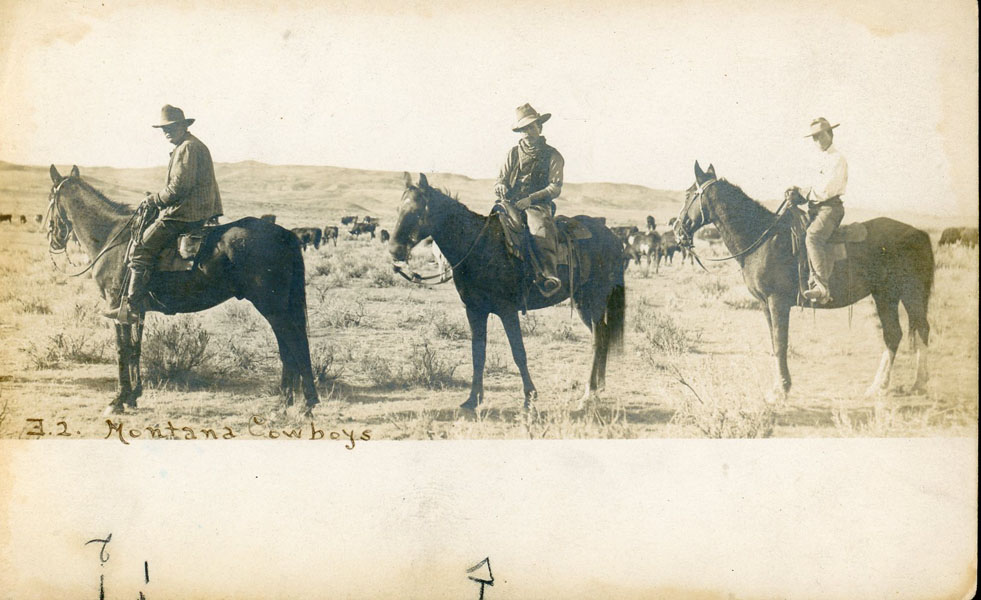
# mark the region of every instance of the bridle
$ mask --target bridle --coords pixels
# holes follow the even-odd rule
[[[447,282],[452,276],[453,271],[462,264],[470,255],[489,226],[491,219],[487,217],[484,225],[460,260],[455,264],[449,266],[442,271],[436,274],[424,276],[415,272],[407,273],[398,262],[393,262],[393,270],[399,275],[411,283],[430,286],[437,285]],[[414,248],[420,241],[418,233],[421,224],[429,225],[429,198],[422,189],[416,188],[423,195],[425,202],[423,216],[419,217],[419,221],[413,232],[408,236],[409,246]],[[434,285],[425,281],[440,278]],[[446,277],[448,272],[451,277]]]
[[[698,255],[694,250],[694,242],[693,232],[690,232],[687,223],[691,221],[688,217],[689,210],[696,200],[699,202],[699,212],[703,224],[708,222],[708,213],[702,200],[705,191],[714,184],[718,182],[718,178],[713,178],[701,184],[696,181],[694,192],[683,207],[678,223],[687,240],[683,243],[679,240],[679,244],[684,246],[692,255],[701,267],[707,271]],[[720,262],[743,257],[758,248],[780,221],[783,215],[784,208],[788,205],[789,201],[786,197],[776,211],[774,220],[755,241],[746,248],[728,256],[716,258],[706,257],[707,261]]]
[[[141,214],[140,210],[134,213],[110,238],[106,244],[89,263],[86,267],[75,273],[68,273],[54,261],[54,254],[65,254],[70,264],[74,266],[67,254],[67,246],[69,238],[73,230],[73,225],[59,202],[59,196],[62,188],[72,177],[65,177],[57,184],[53,186],[49,196],[49,203],[44,220],[48,223],[46,235],[49,243],[49,255],[56,269],[72,277],[80,276],[88,271],[111,249],[127,243],[128,240],[117,241],[121,236]]]

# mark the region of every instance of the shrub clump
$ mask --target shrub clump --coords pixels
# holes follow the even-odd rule
[[[190,317],[181,316],[176,318],[171,318],[147,331],[142,350],[144,378],[151,383],[173,382],[178,383],[185,383],[193,378],[195,370],[211,362],[212,356],[208,346],[212,335]]]

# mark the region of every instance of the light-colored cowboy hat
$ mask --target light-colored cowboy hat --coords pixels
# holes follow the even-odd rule
[[[544,123],[551,117],[550,113],[540,114],[527,103],[516,108],[516,120],[511,129],[516,132],[529,125],[536,122],[540,123]]]
[[[181,109],[168,104],[163,106],[161,110],[161,119],[160,123],[156,125],[152,125],[152,127],[159,128],[182,123],[189,126],[196,120],[192,118],[185,118],[184,112]]]
[[[818,118],[813,120],[810,125],[811,132],[803,137],[812,137],[824,131],[830,131],[839,126],[840,124],[831,125],[828,120],[823,117]]]

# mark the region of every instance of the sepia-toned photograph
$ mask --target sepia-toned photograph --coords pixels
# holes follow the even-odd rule
[[[731,448],[749,464],[778,447],[807,464],[815,456],[829,478],[840,463],[880,472],[865,451],[899,464],[924,443],[910,474],[939,472],[925,456],[968,456],[956,465],[975,477],[951,481],[944,500],[974,515],[933,529],[965,532],[965,548],[976,542],[979,290],[978,209],[978,15],[976,3],[720,2],[373,3],[317,2],[7,2],[0,3],[0,435],[8,451],[47,452],[66,482],[82,475],[66,466],[86,456],[125,461],[137,478],[174,468],[147,466],[166,457],[192,469],[197,451],[232,465],[266,453],[309,459],[329,452],[330,473],[354,471],[335,461],[356,455],[380,478],[413,471],[410,455],[434,464],[473,454],[507,463],[547,453],[573,478],[579,448],[591,448],[617,486],[636,480],[624,441],[713,465]],[[693,588],[687,579],[660,587],[598,573],[584,586],[542,577],[551,587],[508,587],[496,557],[485,553],[449,567],[462,590],[433,584],[363,591],[335,582],[325,597],[530,597],[724,598],[963,597],[976,577],[976,553],[952,567],[966,578],[822,589],[796,594],[798,582],[754,588],[761,575]],[[122,561],[125,533],[108,525],[70,548],[97,566],[83,593],[103,597],[115,547]],[[149,560],[127,577],[127,597],[154,597]],[[166,594],[241,597],[244,592],[197,585],[192,577]],[[304,586],[273,590],[264,578],[249,597],[322,597]],[[841,476],[862,514],[875,486],[860,491],[858,472]],[[158,509],[164,497],[150,494],[126,523]],[[655,486],[652,479],[613,502],[623,508]],[[425,488],[412,515],[422,515],[439,490]],[[35,597],[65,597],[72,585],[59,583]],[[21,578],[5,597],[19,597],[35,580]],[[488,473],[513,482],[528,466]],[[0,485],[23,472],[0,464]],[[12,515],[27,508],[0,492]],[[458,492],[463,505],[476,474]],[[683,481],[711,484],[686,470]],[[609,506],[585,497],[582,508]]]

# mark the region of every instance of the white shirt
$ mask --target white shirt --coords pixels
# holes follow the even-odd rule
[[[847,164],[845,158],[832,144],[824,151],[820,152],[815,164],[811,186],[805,189],[805,197],[812,202],[819,203],[836,196],[842,196],[845,192],[847,181]]]

